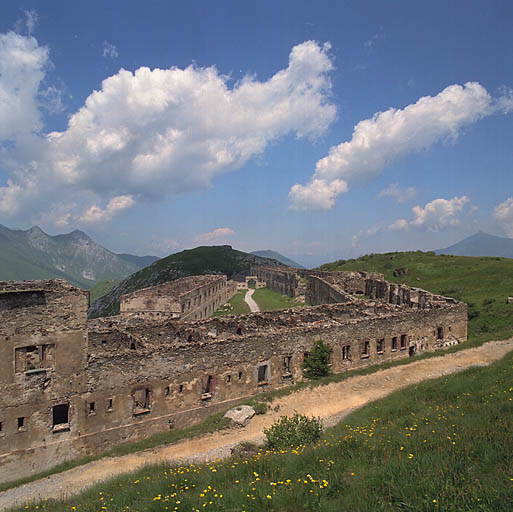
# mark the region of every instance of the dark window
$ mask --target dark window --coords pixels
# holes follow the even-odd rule
[[[364,341],[362,344],[362,357],[368,357],[370,354],[370,341]]]
[[[385,342],[384,338],[382,338],[377,340],[377,351],[378,353],[382,353],[384,352]]]
[[[3,425],[1,421],[0,423],[0,431],[1,433],[3,429]]]
[[[397,337],[392,337],[392,350],[397,350]]]
[[[442,339],[444,338],[444,332],[443,327],[438,327],[437,330],[437,339],[441,340]]]
[[[400,344],[400,348],[402,349],[406,348],[407,342],[407,335],[403,334],[402,336],[401,334]]]
[[[204,379],[202,393],[209,394],[211,393],[212,381],[212,376],[209,375],[205,380]]]
[[[165,396],[169,396],[170,394],[170,386],[166,386],[164,390]]]
[[[243,333],[241,326],[240,328],[239,326],[236,330],[236,334],[238,335],[242,335]]]
[[[52,410],[53,414],[53,426],[66,424],[69,423],[69,404],[61,404],[54,406]]]
[[[135,343],[132,342],[130,345],[130,349],[133,350],[137,349],[136,348]]]
[[[238,379],[241,380],[242,380],[242,377],[243,375],[241,371],[239,371],[238,375]]]
[[[258,368],[257,372],[258,376],[258,383],[267,383],[268,381],[268,365],[260,365]]]
[[[107,408],[108,410],[112,410],[113,408],[113,399],[111,398],[109,398],[107,404]]]
[[[291,374],[292,366],[292,356],[284,356],[283,358],[282,367],[282,371],[283,375],[289,375]]]
[[[95,402],[90,402],[89,405],[89,414],[94,414],[95,412]]]
[[[226,382],[229,382],[227,383],[231,382],[231,375],[227,375],[226,380]]]
[[[183,391],[183,384],[180,384],[179,387],[179,393],[182,393]]]
[[[345,360],[351,360],[351,346],[349,345],[347,345],[342,347],[342,359]]]
[[[24,428],[25,422],[25,418],[23,417],[18,417],[17,420],[17,426],[18,430],[22,430]]]

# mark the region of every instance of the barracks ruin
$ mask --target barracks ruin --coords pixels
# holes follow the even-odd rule
[[[463,342],[467,339],[467,304],[416,288],[390,283],[379,273],[306,271],[287,267],[254,267],[250,273],[267,287],[292,297],[303,293],[309,306],[277,311],[215,317],[210,316],[236,292],[237,284],[226,280],[226,276],[194,276],[122,296],[120,316],[87,320],[88,293],[61,280],[0,282],[0,483],[37,473],[66,460],[102,452],[119,443],[140,439],[155,433],[190,425],[217,411],[224,410],[260,392],[287,386],[302,379],[301,363],[315,341],[321,339],[331,347],[331,369],[336,373],[410,356]]]

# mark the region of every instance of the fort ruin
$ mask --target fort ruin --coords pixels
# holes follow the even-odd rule
[[[321,339],[331,347],[331,370],[336,373],[398,359],[464,342],[467,336],[467,305],[423,290],[386,282],[381,274],[358,272],[320,272],[286,268],[254,267],[250,273],[271,288],[295,297],[302,290],[311,306],[275,311],[190,320],[192,315],[207,314],[193,309],[195,296],[202,295],[201,307],[205,307],[205,292],[216,304],[227,292],[226,276],[200,276],[182,289],[178,282],[138,291],[123,299],[120,316],[87,320],[88,293],[59,280],[0,283],[1,394],[0,403],[0,481],[8,481],[39,472],[66,460],[99,453],[118,443],[137,440],[155,433],[190,425],[217,411],[223,410],[261,392],[287,386],[302,379],[301,363],[315,341]],[[173,295],[184,300],[166,302],[165,286],[189,291]],[[169,304],[171,315],[155,315],[166,311]]]

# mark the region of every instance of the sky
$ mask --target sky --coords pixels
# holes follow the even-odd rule
[[[239,2],[99,1],[77,2],[3,1],[0,7],[0,222],[12,229],[27,229],[36,224],[52,235],[81,229],[111,251],[162,256],[195,246],[228,244],[243,251],[274,249],[308,267],[365,253],[444,248],[480,230],[500,236],[513,237],[513,1],[281,1]]]

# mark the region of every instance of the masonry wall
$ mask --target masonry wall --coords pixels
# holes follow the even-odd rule
[[[64,382],[60,391],[50,395],[36,385],[31,391],[32,401],[13,403],[8,422],[21,414],[26,414],[26,437],[30,443],[16,445],[16,451],[12,450],[12,441],[22,434],[6,430],[0,458],[0,482],[40,471],[67,459],[100,452],[120,442],[131,441],[174,427],[183,427],[199,421],[206,416],[262,391],[286,386],[302,378],[300,366],[305,354],[319,338],[332,346],[332,371],[339,372],[405,357],[428,350],[433,350],[466,340],[466,306],[461,303],[436,304],[422,311],[403,306],[361,301],[357,304],[337,304],[237,316],[220,317],[192,323],[171,321],[163,323],[108,324],[108,318],[89,331],[87,363],[81,358],[81,368],[75,365],[76,377],[73,394]],[[49,416],[52,405],[68,400],[70,405],[69,430],[53,432]],[[85,339],[79,323],[76,327]]]
[[[291,267],[267,267],[255,265],[251,269],[252,274],[256,276],[260,281],[264,281],[266,283],[266,287],[277,292],[290,297],[296,297],[298,293],[298,277],[296,271],[298,270]]]

